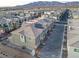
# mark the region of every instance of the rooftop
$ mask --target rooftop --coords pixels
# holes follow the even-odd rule
[[[44,29],[38,28],[35,27],[35,23],[39,22],[39,20],[43,20],[39,18],[36,20],[37,19],[33,20],[32,20],[28,22],[29,21],[23,22],[22,26],[18,29],[14,31],[10,32],[13,34],[18,34],[18,36],[21,31],[23,33],[22,31],[24,31],[25,36],[26,35],[30,36],[31,38],[35,38],[40,34],[41,34]],[[43,24],[43,23],[42,22],[42,24]]]

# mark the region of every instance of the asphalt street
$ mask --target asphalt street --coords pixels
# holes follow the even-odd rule
[[[60,57],[61,53],[62,44],[63,38],[64,34],[63,36],[64,28],[64,24],[59,24],[61,25],[56,25],[54,29],[50,34],[52,35],[48,36],[48,38],[46,42],[46,45],[41,49],[40,54],[40,56],[39,54],[40,58],[56,58]]]

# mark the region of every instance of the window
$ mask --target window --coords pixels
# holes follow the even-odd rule
[[[3,24],[4,27],[8,27],[7,24]]]
[[[74,49],[74,52],[78,52],[79,54],[79,49]]]
[[[25,36],[21,34],[20,37],[21,42],[26,43],[26,37]]]
[[[0,25],[0,29],[2,27],[1,23]]]

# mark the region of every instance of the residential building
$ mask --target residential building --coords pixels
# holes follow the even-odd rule
[[[21,47],[21,48],[24,47],[27,49],[34,51],[35,51],[35,50],[43,41],[45,37],[48,32],[49,29],[50,31],[52,25],[53,26],[52,24],[51,26],[52,22],[49,22],[51,21],[44,19],[40,19],[42,20],[35,21],[35,20],[27,22],[23,22],[22,26],[18,29],[14,31],[11,32],[11,36],[9,37],[9,41],[14,44]],[[30,53],[32,53],[31,51]],[[33,55],[34,55],[34,54],[33,53]]]
[[[8,32],[12,30],[20,27],[21,26],[19,20],[19,18],[14,18],[10,17],[12,18],[6,18],[4,17],[0,19],[0,23],[1,27],[6,31],[4,32]]]
[[[10,19],[6,19],[4,18],[0,20],[0,24],[1,26],[5,31],[9,31],[10,29],[9,25],[11,21]]]

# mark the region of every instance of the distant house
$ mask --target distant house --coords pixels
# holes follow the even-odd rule
[[[21,26],[20,21],[20,19],[18,18],[10,18],[13,20],[11,20],[13,27],[13,29],[19,28]]]
[[[31,17],[31,14],[29,13],[25,13],[25,17],[26,21],[29,21]]]
[[[9,19],[4,18],[0,20],[0,23],[2,27],[5,31],[9,31],[10,29],[9,25],[10,25],[11,20]]]
[[[16,28],[20,27],[19,18],[1,18],[0,21],[0,23],[1,27],[6,31],[4,32],[8,32]]]
[[[77,18],[78,20],[79,16],[79,11],[72,11],[73,18]]]

